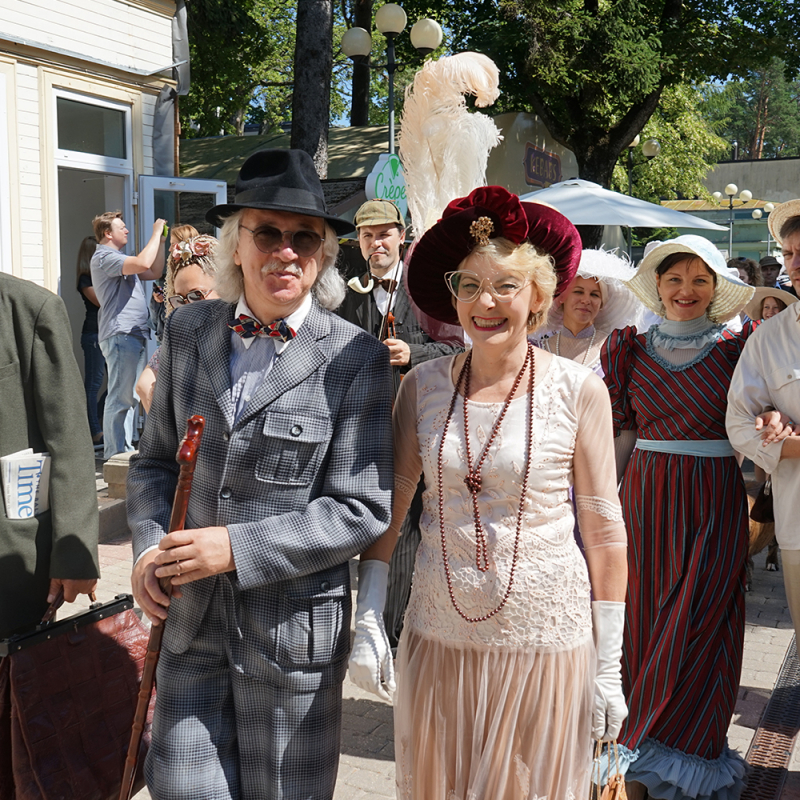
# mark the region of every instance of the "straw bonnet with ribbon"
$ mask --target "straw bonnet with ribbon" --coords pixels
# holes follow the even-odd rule
[[[519,197],[498,186],[478,187],[467,196],[454,200],[448,205],[439,221],[429,229],[415,245],[409,258],[407,284],[414,301],[424,313],[442,322],[459,325],[458,317],[444,278],[445,273],[456,270],[477,245],[502,237],[517,245],[527,241],[538,250],[552,257],[557,278],[556,295],[572,281],[579,264],[582,244],[576,228],[565,216],[548,206],[520,201]]]
[[[770,232],[778,244],[782,244],[781,230],[784,224],[790,219],[794,217],[800,217],[800,199],[795,199],[777,205],[769,215],[768,220],[768,224]]]
[[[717,276],[715,289],[711,303],[706,314],[713,322],[724,323],[737,315],[753,296],[754,289],[729,273],[725,259],[716,247],[705,238],[695,235],[683,235],[674,239],[660,243],[644,256],[635,274],[626,284],[646,307],[660,316],[664,316],[664,308],[659,296],[656,278],[656,270],[665,258],[673,254],[685,253],[688,259],[695,256],[701,259]]]
[[[761,319],[762,304],[766,298],[771,297],[780,300],[787,307],[797,302],[798,298],[792,294],[786,291],[777,288],[764,286],[760,287],[755,287],[754,295],[744,308],[746,315],[752,320],[757,320]]]
[[[607,332],[629,326],[639,326],[644,309],[640,301],[626,285],[626,281],[630,280],[635,274],[635,269],[629,260],[616,254],[616,252],[599,249],[584,249],[575,277],[597,280],[602,297],[602,306],[593,322],[594,328]],[[571,285],[572,281],[555,299],[549,313],[546,328],[551,331],[560,330],[563,326],[563,301]]]

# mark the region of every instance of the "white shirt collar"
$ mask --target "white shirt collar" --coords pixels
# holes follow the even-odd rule
[[[403,261],[399,260],[395,267],[390,270],[383,276],[381,276],[385,279],[393,279],[399,283],[402,273],[403,265]]]
[[[312,299],[310,291],[302,301],[301,306],[289,315],[284,318],[287,325],[297,333],[305,321],[312,306]],[[254,318],[261,322],[251,310],[246,301],[244,292],[242,293],[237,304],[234,317],[237,318],[243,314]],[[280,355],[290,342],[284,342],[277,338],[273,338],[272,341],[275,347],[276,354]],[[252,345],[256,337],[240,339],[246,350]],[[232,335],[238,335],[234,331]]]

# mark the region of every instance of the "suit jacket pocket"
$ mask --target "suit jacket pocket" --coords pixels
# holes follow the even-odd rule
[[[20,378],[20,362],[12,362],[8,364],[0,366],[0,382],[7,380],[14,380],[19,382]]]
[[[345,657],[349,649],[349,626],[351,606],[350,594],[346,586],[337,586],[315,596],[294,596],[290,594],[283,597],[281,620],[278,630],[276,646],[276,657],[278,664],[284,667],[301,666],[324,666]]]
[[[299,414],[268,411],[264,420],[262,448],[257,461],[255,474],[257,479],[261,481],[293,486],[308,486],[313,479],[331,434],[331,424],[328,418]]]

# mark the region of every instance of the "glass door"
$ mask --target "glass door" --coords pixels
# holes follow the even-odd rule
[[[214,235],[218,235],[218,229],[205,221],[205,214],[212,206],[227,203],[227,184],[221,181],[155,176],[139,176],[139,209],[140,241],[143,247],[150,237],[154,220],[160,217],[166,219],[170,227],[187,224],[193,225],[199,232]]]

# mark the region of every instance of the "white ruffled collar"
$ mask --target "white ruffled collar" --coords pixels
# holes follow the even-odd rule
[[[715,324],[705,315],[694,320],[682,321],[665,320],[661,323],[650,328],[649,332],[653,346],[669,351],[677,349],[681,350],[685,349],[700,350],[719,339],[721,332],[725,327],[721,324]]]

